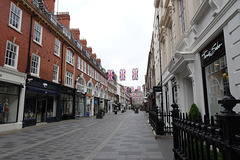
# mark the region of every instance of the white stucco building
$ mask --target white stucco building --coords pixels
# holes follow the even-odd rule
[[[240,98],[240,52],[240,36],[240,14],[239,10],[240,4],[240,0],[233,0],[229,1],[221,0],[216,1],[212,0],[198,0],[194,1],[180,0],[154,0],[155,11],[155,19],[153,25],[153,30],[154,36],[151,48],[154,52],[155,64],[156,84],[160,85],[158,80],[160,72],[157,68],[160,68],[159,53],[159,43],[160,41],[162,76],[163,96],[164,112],[171,110],[170,105],[175,102],[179,104],[181,112],[188,112],[193,102],[197,104],[202,114],[214,115],[224,109],[217,103],[224,95],[225,89],[229,86],[231,94],[238,99]],[[239,111],[239,107],[235,107],[235,110]],[[158,96],[156,101],[159,101]],[[160,31],[158,33],[158,26]]]

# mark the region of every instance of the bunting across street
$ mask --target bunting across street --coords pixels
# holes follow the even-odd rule
[[[134,87],[132,85],[131,89],[131,93],[135,92],[134,91]]]
[[[142,87],[138,86],[138,92],[141,92],[141,88]]]
[[[124,69],[120,69],[120,81],[125,81],[126,77],[126,70]]]
[[[114,80],[114,71],[112,70],[108,70],[108,80],[109,82]]]
[[[132,71],[132,80],[138,80],[138,68],[133,68]]]

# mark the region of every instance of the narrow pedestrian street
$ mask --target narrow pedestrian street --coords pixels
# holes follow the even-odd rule
[[[97,119],[94,117],[90,117],[38,125],[33,127],[27,127],[23,129],[2,133],[0,135],[0,160],[51,160],[55,159],[62,160],[125,160],[123,159],[132,160],[166,160],[173,159],[172,144],[172,138],[164,139],[155,139],[147,120],[148,120],[146,112],[139,112],[139,114],[135,114],[131,109],[126,112],[121,114],[119,111],[117,115],[112,114],[107,114],[101,119]]]

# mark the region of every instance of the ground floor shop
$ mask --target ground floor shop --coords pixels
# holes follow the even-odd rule
[[[25,90],[26,75],[22,73],[17,72],[0,67],[0,132],[5,131],[22,128],[23,114]]]
[[[224,108],[218,103],[228,91],[236,98],[240,99],[240,76],[239,72],[240,68],[240,52],[239,54],[240,47],[239,43],[240,39],[238,35],[240,34],[239,26],[240,22],[239,19],[240,15],[238,6],[240,2],[236,1],[232,1],[231,3],[226,3],[218,9],[225,13],[221,15],[217,14],[213,21],[208,14],[212,12],[205,13],[204,9],[199,9],[199,14],[206,14],[206,16],[195,16],[192,20],[192,24],[199,24],[195,31],[195,32],[190,31],[188,36],[183,39],[191,43],[187,44],[179,42],[176,49],[179,53],[176,53],[174,61],[171,62],[168,69],[164,72],[163,76],[164,96],[165,106],[174,102],[178,103],[182,112],[188,112],[193,102],[199,107],[201,113],[211,116],[224,110]],[[235,107],[234,110],[238,112],[240,111],[239,107]],[[173,87],[176,83],[176,88]],[[208,5],[207,1],[205,5]]]
[[[60,112],[61,118],[62,120],[71,119],[75,118],[75,90],[71,88],[63,86],[61,89],[61,108]]]
[[[60,120],[59,116],[60,98],[59,86],[56,84],[39,79],[30,76],[27,78],[33,80],[27,84],[25,97],[24,114],[24,123],[23,127],[25,127],[35,125],[38,123],[49,122],[59,121]]]
[[[100,106],[100,98],[98,97],[94,97],[94,106],[93,110],[94,112],[94,116],[98,113]]]
[[[75,104],[76,102],[75,107],[75,117],[83,117],[87,116],[86,113],[87,115],[86,104],[86,94],[80,93],[76,93],[76,99]]]

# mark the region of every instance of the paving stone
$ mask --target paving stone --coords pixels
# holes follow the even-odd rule
[[[136,115],[133,111],[129,111],[121,115],[106,114],[103,119],[97,119],[94,117],[86,117],[73,120],[69,120],[30,127],[26,127],[20,131],[10,132],[7,134],[0,135],[0,160],[25,160],[29,159],[50,160],[54,159],[59,160],[84,160],[88,159],[99,160],[160,160],[167,159],[165,160],[173,159],[172,144],[172,139],[164,139],[156,140],[148,123],[147,122],[148,118],[145,112],[140,112]]]

